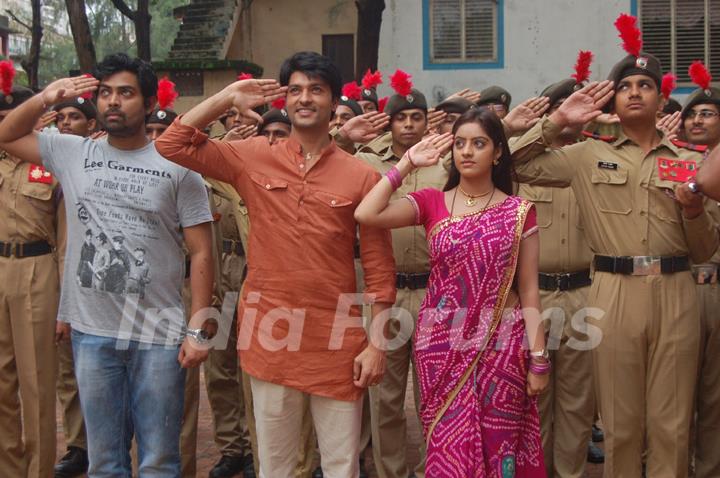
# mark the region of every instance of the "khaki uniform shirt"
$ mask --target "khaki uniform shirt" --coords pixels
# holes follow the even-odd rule
[[[212,189],[213,201],[215,210],[219,215],[219,229],[221,240],[241,241],[243,245],[244,250],[247,251],[247,240],[249,233],[249,221],[247,208],[244,202],[235,189],[229,184],[210,178],[205,178]]]
[[[589,269],[592,259],[592,254],[585,238],[582,222],[576,198],[571,188],[555,188],[520,184],[518,195],[532,201],[536,207],[540,241],[539,271],[546,273],[561,273],[574,272]]]
[[[424,228],[420,226],[392,229],[393,249],[397,271],[401,273],[423,273],[430,271],[428,247]],[[395,191],[391,197],[392,200],[403,198],[410,193],[426,188],[442,189],[447,181],[448,175],[443,165],[439,163],[435,166],[414,169],[405,179],[400,188]],[[383,175],[399,162],[400,158],[395,155],[392,149],[392,139],[388,145],[386,136],[381,139],[362,148],[356,153],[357,157],[365,162]]]
[[[519,181],[547,186],[571,187],[577,198],[590,249],[596,254],[615,256],[690,256],[694,262],[703,262],[710,258],[718,246],[718,232],[708,212],[690,220],[683,218],[679,204],[669,194],[678,183],[659,179],[657,158],[673,158],[702,162],[701,154],[680,148],[663,138],[660,144],[647,154],[622,133],[613,143],[592,139],[559,149],[547,149],[562,129],[545,118],[511,146]]]
[[[64,227],[65,221],[61,190],[56,179],[41,167],[17,159],[4,152],[0,152],[0,223],[0,242],[22,244],[45,241],[55,248],[64,250],[59,251],[59,257],[64,255],[65,232]]]

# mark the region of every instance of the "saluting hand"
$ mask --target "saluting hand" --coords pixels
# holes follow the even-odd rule
[[[509,131],[510,135],[525,132],[533,126],[539,121],[543,114],[549,107],[549,98],[545,97],[534,97],[525,101],[514,108],[509,112],[503,120],[503,122]]]
[[[41,116],[38,120],[35,126],[35,131],[41,131],[55,122],[58,114],[57,111],[48,111]]]
[[[481,94],[468,88],[464,89],[450,95],[447,99],[453,98],[454,97],[458,97],[463,98],[473,103],[477,103],[481,98]]]
[[[225,92],[231,96],[232,101],[232,105],[236,106],[242,115],[256,119],[259,124],[262,123],[262,117],[252,109],[265,104],[267,104],[286,95],[287,87],[282,87],[275,79],[248,79],[237,81],[226,87]]]
[[[340,128],[339,133],[353,143],[358,143],[365,144],[381,135],[389,123],[390,117],[386,114],[382,112],[370,112],[355,117],[349,120]]]
[[[433,108],[429,108],[427,115],[427,125],[425,133],[427,135],[434,134],[437,132],[437,128],[440,126],[447,116],[446,112],[442,110],[437,110]]]
[[[426,137],[421,141],[412,147],[405,155],[405,156],[414,167],[422,167],[431,166],[437,164],[440,158],[446,154],[452,146],[454,137],[452,133],[446,133],[441,135],[433,134]]]
[[[593,82],[574,93],[564,101],[560,107],[550,116],[550,120],[561,127],[583,125],[595,119],[602,114],[602,107],[614,96],[614,82],[607,80],[600,82]]]
[[[225,142],[243,140],[257,135],[257,125],[243,125],[238,127],[230,129],[223,138],[224,143]]]
[[[666,136],[670,140],[676,139],[681,123],[681,112],[678,111],[671,114],[665,116],[657,121],[656,125],[657,129],[661,130]]]
[[[46,106],[52,106],[61,102],[78,97],[86,93],[95,91],[99,84],[99,80],[91,76],[77,76],[79,77],[66,78],[57,80],[49,84],[41,93],[43,102]]]

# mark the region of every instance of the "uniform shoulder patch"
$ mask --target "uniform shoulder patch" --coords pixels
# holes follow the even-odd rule
[[[608,143],[612,143],[618,139],[614,136],[608,135],[602,135],[596,132],[593,132],[584,130],[582,133],[584,137],[598,140],[603,141]]]
[[[672,144],[679,148],[687,149],[693,151],[701,153],[705,153],[708,149],[708,145],[699,145],[690,143],[675,139],[671,140]]]

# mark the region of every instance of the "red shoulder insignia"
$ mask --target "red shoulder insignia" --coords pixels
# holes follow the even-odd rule
[[[601,135],[595,132],[585,131],[586,130],[582,131],[582,133],[585,137],[594,139],[602,141],[609,143],[611,143],[617,140],[618,139],[614,136],[608,135]]]
[[[53,180],[51,173],[46,170],[43,166],[35,165],[31,165],[28,174],[28,182],[35,183],[52,184]]]
[[[675,139],[671,140],[671,141],[676,147],[698,152],[701,153],[705,153],[708,149],[708,145],[699,145],[693,144]]]

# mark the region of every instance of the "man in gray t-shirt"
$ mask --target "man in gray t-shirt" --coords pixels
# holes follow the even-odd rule
[[[83,262],[95,275],[101,287],[83,286],[72,273],[64,275],[58,320],[71,323],[73,330],[99,336],[134,340],[145,343],[168,344],[179,343],[185,322],[181,297],[182,285],[185,273],[185,256],[182,249],[183,233],[180,228],[188,228],[212,221],[206,190],[201,176],[166,160],[156,152],[153,142],[139,149],[129,151],[115,148],[106,139],[94,140],[71,135],[43,133],[37,137],[44,166],[62,183],[66,202],[68,233],[66,263],[72,272]],[[103,232],[108,241],[105,245],[109,256],[102,267],[95,265],[82,251],[88,229],[96,236]],[[135,255],[137,248],[144,251],[142,262],[156,279],[140,288],[136,277],[131,278],[131,272],[137,272]]]
[[[190,259],[191,315],[210,307],[213,277],[211,227],[212,218],[202,178],[198,174],[164,160],[145,136],[144,117],[154,109],[158,81],[149,63],[120,54],[107,56],[97,67],[94,78],[80,77],[55,81],[0,122],[0,148],[24,160],[43,166],[58,178],[64,190],[68,224],[67,248],[58,319],[72,325],[72,343],[81,404],[86,425],[90,466],[88,476],[131,476],[129,449],[133,433],[137,439],[140,475],[180,477],[179,439],[186,367],[195,367],[208,357],[201,328],[202,314],[194,315],[185,333],[181,290],[185,273],[184,241]],[[97,89],[98,118],[108,137],[97,141],[70,135],[36,133],[32,128],[47,107]],[[86,272],[78,281],[77,271]]]

